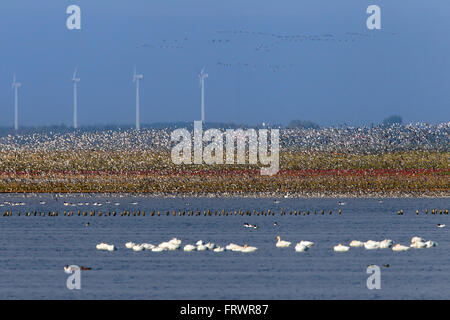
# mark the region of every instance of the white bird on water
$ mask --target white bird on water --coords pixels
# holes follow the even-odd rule
[[[257,250],[257,248],[253,246],[249,246],[246,244],[242,247],[241,252],[246,253],[253,252]]]
[[[298,252],[304,252],[308,250],[308,247],[303,244],[299,243],[297,243],[295,247],[295,251]]]
[[[174,245],[179,245],[177,246],[181,245],[181,243],[182,241],[176,238],[173,238],[168,242]]]
[[[424,242],[425,240],[423,238],[416,236],[411,239],[411,243],[420,242]]]
[[[152,244],[147,243],[143,243],[142,246],[145,250],[151,250],[156,247]]]
[[[276,247],[281,248],[285,247],[289,247],[291,244],[291,242],[287,241],[281,240],[280,236],[277,236],[276,239],[277,240]]]
[[[99,250],[112,251],[116,250],[115,246],[112,244],[110,245],[102,242],[102,243],[96,245],[96,249]]]
[[[298,243],[296,244],[299,245],[303,245],[307,247],[307,248],[311,248],[314,244],[314,242],[310,241],[303,240]]]
[[[369,250],[373,250],[381,248],[380,247],[380,243],[376,241],[372,240],[369,240],[364,243],[364,245],[365,249]]]
[[[136,244],[133,242],[127,242],[125,245],[125,247],[129,249],[133,248]]]
[[[177,250],[180,246],[180,245],[170,241],[168,242],[162,242],[157,246],[165,250]]]
[[[339,245],[333,247],[333,250],[336,252],[344,252],[349,251],[350,247],[340,244],[337,244]]]
[[[231,243],[225,247],[227,251],[228,250],[232,251],[236,251],[238,250],[234,250],[242,247],[238,245],[233,243]]]
[[[196,246],[189,244],[188,244],[184,246],[183,250],[189,252],[194,251],[198,248]]]
[[[138,245],[134,245],[132,248],[133,251],[138,252],[143,251],[144,249],[143,245],[141,244],[136,244]]]
[[[425,242],[426,248],[429,248],[437,246],[437,243],[433,241],[430,240]]]
[[[392,247],[392,249],[393,251],[398,252],[406,251],[410,249],[409,247],[399,244],[397,244]]]
[[[379,244],[379,248],[381,249],[384,249],[391,248],[393,244],[393,240],[387,239],[382,240]]]
[[[351,247],[362,247],[364,246],[364,242],[356,240],[352,240],[349,245]]]

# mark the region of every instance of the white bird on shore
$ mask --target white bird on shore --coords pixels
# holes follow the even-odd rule
[[[214,247],[213,252],[223,252],[225,249],[223,247],[219,246],[215,248]]]
[[[289,247],[291,244],[291,242],[287,241],[281,240],[280,236],[277,236],[276,239],[277,240],[276,247],[281,248],[285,247]]]
[[[349,247],[341,244],[337,244],[339,245],[333,247],[333,250],[336,252],[345,252],[349,250],[351,248]]]

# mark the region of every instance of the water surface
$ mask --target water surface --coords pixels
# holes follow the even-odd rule
[[[448,209],[449,200],[445,198],[384,199],[381,203],[376,199],[278,199],[280,203],[274,203],[274,199],[248,198],[161,198],[138,196],[106,196],[72,195],[56,198],[49,195],[0,195],[0,203],[4,203],[0,211],[20,211],[22,216],[0,217],[0,299],[7,299],[443,299],[450,299],[449,215],[425,215],[425,209]],[[208,241],[224,246],[230,243],[247,244],[258,247],[256,253],[225,252],[221,253],[172,251],[159,253],[147,251],[135,252],[124,247],[128,241],[158,244],[174,237],[181,239],[183,245],[201,240]],[[353,248],[347,253],[334,253],[332,247],[339,243],[347,244],[352,240],[381,240],[387,238],[406,245],[414,235],[438,242],[438,247],[397,253],[389,249],[368,251],[362,248]],[[166,210],[198,210],[275,210],[276,216],[166,216]],[[63,267],[68,264],[93,267],[91,271],[82,272],[81,290],[67,290]],[[104,212],[145,210],[146,216],[65,217],[63,211],[78,210],[84,211],[95,210]],[[307,252],[297,254],[293,247],[282,249],[275,247],[276,235],[295,244],[302,240],[311,240],[317,244]],[[370,263],[381,266],[381,290],[367,290],[367,267]],[[59,210],[59,217],[25,217],[23,212]],[[310,216],[279,216],[280,209],[310,211]],[[101,241],[114,244],[119,250],[112,252],[99,251],[94,247]],[[243,227],[244,222],[259,225],[257,230]],[[148,216],[153,209],[161,210],[162,216]],[[447,224],[447,228],[437,228],[438,222]],[[395,214],[400,208],[406,213],[402,216]],[[344,206],[337,205],[339,200],[345,202]],[[340,208],[343,214],[336,214]],[[319,213],[325,209],[325,216]]]

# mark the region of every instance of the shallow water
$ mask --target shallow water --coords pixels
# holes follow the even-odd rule
[[[156,198],[152,197],[71,195],[57,200],[49,195],[30,196],[16,195],[0,195],[0,202],[25,203],[19,206],[4,204],[0,211],[59,211],[59,217],[28,217],[24,216],[0,217],[0,299],[250,299],[450,299],[450,250],[449,233],[450,223],[448,215],[424,215],[425,208],[448,209],[449,198],[385,199],[380,204],[377,199],[279,199],[280,203],[274,203],[274,199],[248,198]],[[158,253],[148,251],[136,252],[125,248],[124,244],[129,241],[157,244],[173,237],[181,238],[183,246],[201,239],[224,246],[230,243],[248,244],[259,248],[253,253],[225,252],[221,253],[172,251]],[[352,240],[380,240],[387,238],[408,245],[413,235],[438,242],[438,247],[397,253],[389,249],[368,251],[363,248],[351,248],[347,253],[334,253],[332,247],[339,243],[347,244]],[[276,216],[165,216],[166,210],[238,210],[276,210]],[[146,216],[64,217],[63,210],[146,211]],[[66,285],[67,274],[62,270],[65,264],[89,266],[94,270],[81,272],[81,290],[67,290]],[[296,253],[293,247],[282,249],[275,247],[276,235],[295,244],[301,240],[309,240],[317,243],[308,252]],[[381,267],[381,290],[368,290],[366,267],[372,263]],[[292,216],[279,216],[280,208],[312,212],[325,209],[326,215]],[[94,247],[101,241],[114,244],[119,250],[112,252],[99,251]],[[89,202],[89,205],[73,207],[63,205],[64,201],[71,203]],[[243,222],[259,225],[257,230],[245,228]],[[148,216],[153,209],[161,210],[162,216]],[[402,217],[395,214],[400,208],[406,212]],[[437,223],[447,223],[447,228],[437,228]],[[339,206],[337,200],[344,201],[347,205]],[[95,201],[103,206],[92,206]],[[336,213],[339,209],[343,211],[341,216]],[[420,212],[419,217],[415,213],[417,208]]]

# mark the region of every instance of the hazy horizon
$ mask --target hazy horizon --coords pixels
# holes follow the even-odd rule
[[[13,126],[14,101],[11,84],[14,71],[22,85],[19,91],[19,122],[21,126],[72,125],[72,73],[77,65],[81,81],[78,85],[78,126],[134,124],[135,114],[135,85],[132,81],[133,67],[144,76],[141,86],[141,120],[142,124],[200,120],[200,92],[197,75],[203,66],[209,75],[206,81],[206,122],[255,124],[264,122],[284,125],[296,119],[313,121],[323,126],[344,124],[355,125],[377,124],[390,115],[401,115],[404,123],[415,122],[440,123],[449,121],[450,86],[450,45],[447,40],[449,3],[435,0],[426,2],[415,0],[402,4],[385,1],[350,0],[343,2],[324,0],[299,2],[291,0],[272,3],[253,0],[220,2],[203,0],[162,2],[139,0],[118,3],[104,0],[92,1],[82,0],[74,1],[30,0],[14,1],[8,0],[1,3],[0,37],[3,47],[0,53],[0,106],[1,110],[0,127]],[[382,30],[366,29],[366,8],[372,4],[380,5],[382,12]],[[80,5],[82,12],[82,30],[66,29],[66,8],[73,4]]]

